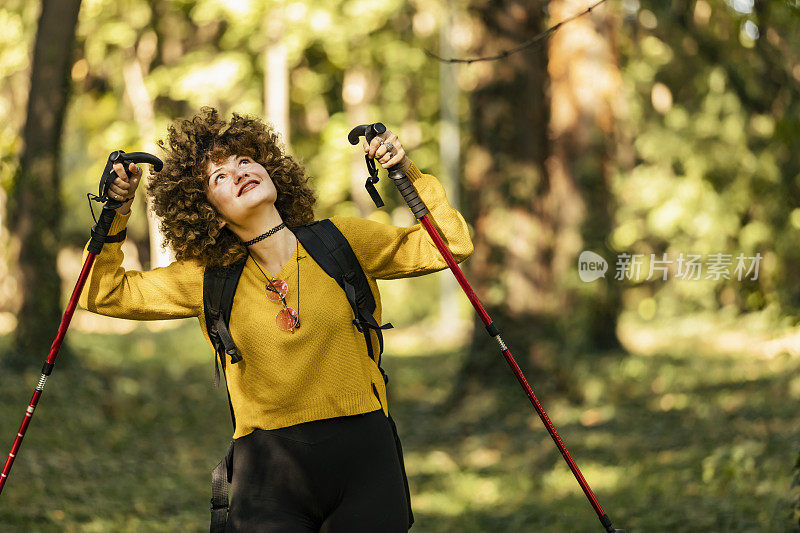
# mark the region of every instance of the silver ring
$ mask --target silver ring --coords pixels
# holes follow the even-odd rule
[[[385,145],[387,151],[393,155],[394,155],[394,147],[392,143],[391,142],[387,142]]]

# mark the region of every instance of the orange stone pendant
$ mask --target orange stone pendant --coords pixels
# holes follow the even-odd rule
[[[271,283],[266,284],[266,295],[268,299],[275,302],[279,302],[283,300],[286,296],[288,292],[288,285],[285,281],[278,278],[274,278]]]
[[[299,316],[296,310],[287,307],[279,311],[276,317],[276,322],[279,329],[292,333],[296,329],[300,327]]]

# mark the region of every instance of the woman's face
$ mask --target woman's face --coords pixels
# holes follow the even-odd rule
[[[274,204],[277,196],[277,191],[266,169],[261,165],[248,156],[231,155],[225,160],[217,163],[209,161],[206,167],[206,175],[208,179],[207,197],[223,218],[221,226],[229,223],[235,226],[244,226],[251,215],[265,204]]]

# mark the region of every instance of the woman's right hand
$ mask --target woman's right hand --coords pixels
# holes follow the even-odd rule
[[[123,215],[130,212],[130,207],[134,198],[142,173],[141,169],[133,163],[130,163],[128,168],[132,175],[129,178],[123,167],[122,163],[117,162],[112,166],[117,176],[108,189],[108,197],[114,200],[123,201],[123,205],[116,209],[117,213]]]

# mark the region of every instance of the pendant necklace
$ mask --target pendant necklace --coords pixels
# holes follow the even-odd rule
[[[269,300],[273,302],[282,302],[283,308],[279,310],[276,316],[276,323],[279,329],[292,333],[300,327],[299,312],[287,305],[286,298],[289,288],[288,284],[283,279],[268,276],[259,265],[254,256],[252,260],[267,280],[265,288],[266,295]],[[297,293],[297,305],[298,311],[300,306],[299,289],[300,285],[299,266],[299,242],[296,246],[297,280],[298,284]]]

